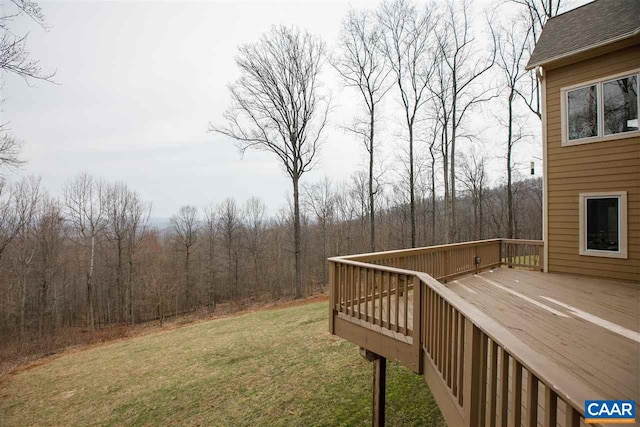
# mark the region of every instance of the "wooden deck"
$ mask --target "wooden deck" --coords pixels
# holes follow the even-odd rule
[[[450,282],[446,286],[504,326],[529,346],[568,370],[609,399],[633,399],[640,404],[640,288],[637,284],[569,275],[542,273],[516,269],[500,268]]]
[[[493,425],[566,426],[585,426],[584,401],[590,399],[633,399],[640,404],[640,283],[598,279],[574,275],[542,273],[543,260],[541,241],[491,240],[335,258],[330,259],[330,331],[381,357],[396,360],[424,377],[449,425],[489,426]]]

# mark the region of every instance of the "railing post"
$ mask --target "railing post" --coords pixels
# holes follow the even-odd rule
[[[335,287],[336,286],[335,279],[335,262],[331,261],[328,261],[329,290],[329,331],[332,335],[335,334],[334,320],[335,310],[335,294],[336,296]]]
[[[545,264],[544,253],[544,248],[545,242],[541,243],[543,244],[537,246],[538,250],[538,252],[539,268],[541,272],[544,272],[545,267],[544,262]]]
[[[406,278],[412,281],[413,289],[413,346],[416,353],[416,371],[419,375],[423,373],[423,364],[422,331],[422,318],[423,314],[422,309],[422,283],[418,277],[410,276],[411,278]]]
[[[481,406],[486,402],[482,402],[482,389],[481,379],[482,375],[481,370],[482,332],[469,320],[465,318],[465,331],[464,376],[463,401],[465,424],[469,426],[480,426]]]

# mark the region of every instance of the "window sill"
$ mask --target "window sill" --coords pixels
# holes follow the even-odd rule
[[[586,138],[578,140],[566,141],[562,141],[562,146],[570,146],[587,144],[601,142],[625,139],[629,138],[640,137],[640,131],[632,131],[628,132],[609,135],[601,137],[594,137]]]
[[[589,250],[580,250],[579,255],[584,256],[607,258],[628,259],[628,254],[625,252],[611,252],[607,251]]]

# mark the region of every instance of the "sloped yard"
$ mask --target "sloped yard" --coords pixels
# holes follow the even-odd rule
[[[368,425],[371,417],[371,366],[359,356],[356,346],[327,334],[327,306],[325,302],[258,312],[191,325],[65,355],[46,364],[8,376],[0,386],[0,425],[301,425]],[[395,364],[390,362],[387,389],[387,424],[392,425],[445,425],[438,409],[422,378]]]

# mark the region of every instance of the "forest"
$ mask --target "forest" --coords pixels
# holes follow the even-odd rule
[[[351,10],[344,18],[341,36],[331,52],[320,38],[296,27],[275,26],[255,42],[240,46],[235,60],[241,76],[229,85],[232,102],[224,117],[212,117],[208,132],[235,142],[240,150],[259,150],[271,153],[291,181],[291,197],[273,214],[258,196],[242,202],[231,195],[221,203],[182,206],[166,223],[153,217],[152,200],[145,200],[125,182],[109,182],[87,170],[68,180],[60,194],[50,194],[37,176],[18,177],[16,170],[22,166],[19,140],[3,126],[0,145],[0,340],[3,344],[0,359],[57,350],[63,337],[77,337],[116,325],[123,327],[190,313],[215,314],[222,303],[238,309],[248,304],[301,297],[324,291],[327,283],[327,258],[331,256],[501,237],[539,239],[542,235],[542,179],[525,175],[514,162],[514,152],[522,141],[531,140],[523,115],[529,115],[539,127],[540,110],[538,80],[524,65],[545,20],[558,13],[560,2],[514,1],[520,11],[507,21],[491,20],[472,26],[471,1],[425,2],[385,0],[372,10]],[[329,176],[314,182],[303,178],[316,166],[334,106],[319,79],[331,72],[359,106],[346,131],[362,148],[366,167],[340,183]],[[489,158],[473,135],[471,121],[484,120],[483,104],[500,105],[500,134],[492,143],[501,149],[500,170],[488,167]],[[54,78],[28,58],[23,38],[1,46],[4,71],[46,81]],[[380,111],[383,103],[394,107],[396,132],[381,137]],[[393,171],[379,161],[387,145],[400,153]],[[37,20],[44,17],[35,2],[20,10]],[[484,37],[475,37],[479,27],[486,29]]]

